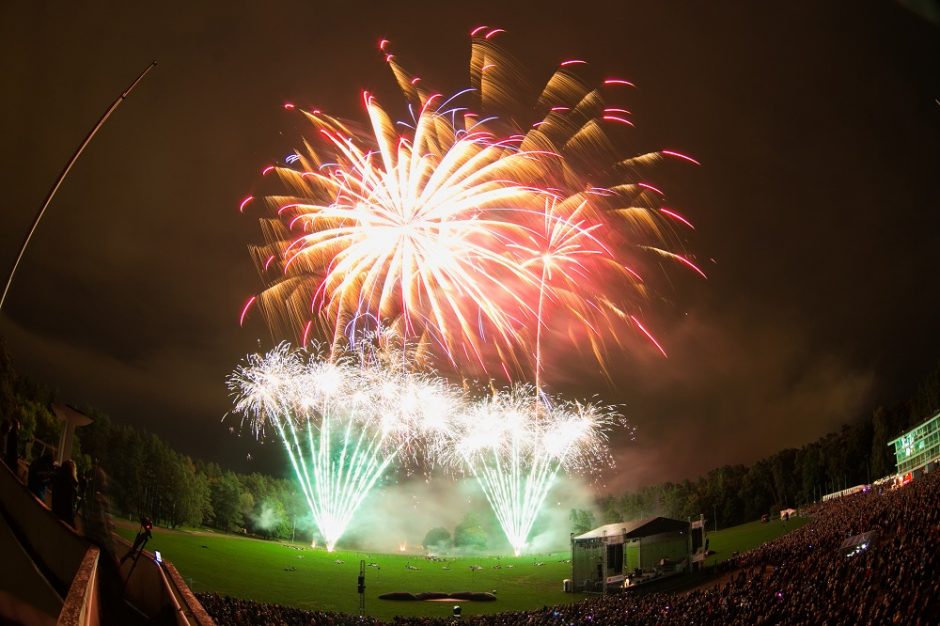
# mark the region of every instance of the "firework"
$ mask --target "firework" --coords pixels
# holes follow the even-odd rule
[[[523,98],[524,72],[495,45],[503,30],[481,27],[472,32],[469,87],[446,98],[400,66],[384,39],[379,46],[403,93],[408,116],[397,122],[368,92],[363,94],[364,123],[359,124],[289,104],[285,108],[303,115],[312,130],[298,150],[261,173],[276,179],[280,194],[264,196],[263,245],[251,248],[266,288],[247,302],[240,319],[257,306],[274,329],[288,329],[307,347],[312,336],[327,336],[324,347],[310,354],[281,347],[267,355],[252,357],[230,380],[239,408],[259,428],[272,425],[283,441],[303,491],[328,546],[332,549],[362,500],[396,459],[420,465],[446,459],[474,475],[517,554],[523,550],[544,499],[559,473],[607,467],[606,430],[620,421],[613,407],[553,399],[543,390],[547,346],[560,340],[592,354],[604,369],[610,343],[622,347],[625,326],[666,355],[644,314],[654,281],[648,279],[664,260],[706,276],[683,249],[683,230],[694,227],[646,177],[651,166],[666,158],[697,164],[693,158],[669,149],[626,157],[622,145],[634,122],[619,101],[633,84],[615,77],[591,83],[582,77],[585,61],[563,60],[535,98]],[[462,374],[502,372],[507,380],[534,379],[534,386],[518,384],[475,400],[431,374],[418,374],[408,343],[417,338]],[[362,348],[361,335],[389,328],[400,334],[402,349]],[[241,212],[259,203],[253,194],[240,203]]]
[[[247,418],[259,437],[272,426],[284,446],[305,499],[328,550],[332,551],[362,502],[397,458],[407,461],[427,460],[440,449],[447,438],[451,399],[447,385],[430,374],[415,373],[409,369],[408,353],[362,346],[327,361],[322,350],[298,351],[283,343],[265,355],[252,355],[229,377],[229,386],[236,398],[235,409]]]
[[[493,394],[466,407],[456,418],[449,432],[454,436],[451,460],[469,471],[482,489],[516,555],[524,550],[532,527],[550,489],[560,471],[592,472],[610,465],[605,431],[622,420],[614,408],[596,404],[558,401],[547,398],[545,402],[533,402],[533,387],[520,385]]]
[[[679,212],[662,206],[662,193],[642,177],[644,169],[665,157],[694,162],[689,156],[666,150],[624,158],[618,147],[631,124],[628,110],[607,103],[621,96],[629,82],[612,78],[593,88],[577,74],[585,64],[576,60],[562,62],[533,104],[517,96],[523,75],[494,42],[502,30],[484,28],[473,31],[470,87],[448,98],[436,93],[398,64],[385,40],[379,45],[403,92],[411,116],[397,123],[372,95],[363,94],[366,127],[316,111],[299,110],[312,125],[313,133],[285,164],[264,169],[276,175],[287,192],[266,199],[274,215],[261,221],[267,244],[252,250],[268,287],[248,304],[259,306],[273,326],[287,325],[305,344],[315,326],[324,327],[335,345],[352,338],[363,323],[391,322],[405,337],[422,337],[437,344],[452,365],[467,364],[485,370],[535,374],[537,388],[541,385],[544,334],[587,337],[585,344],[603,364],[607,340],[618,337],[617,325],[633,326],[640,337],[656,340],[639,319],[648,286],[640,270],[652,254],[702,273],[680,249],[681,240],[674,229],[692,226]],[[255,199],[251,195],[242,202],[242,210]]]

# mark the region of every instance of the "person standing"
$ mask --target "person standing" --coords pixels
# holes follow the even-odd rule
[[[112,568],[117,567],[116,549],[113,538],[114,529],[110,511],[110,500],[108,494],[109,487],[107,474],[99,465],[91,469],[91,479],[87,481],[87,493],[84,498],[85,502],[82,512],[84,535],[102,550],[102,561],[106,558]]]
[[[47,450],[44,454],[33,461],[29,466],[28,470],[27,485],[30,491],[40,500],[45,502],[45,496],[47,488],[55,473],[54,459],[51,451]]]
[[[3,453],[5,458],[7,436],[11,428],[11,424],[9,420],[5,419],[0,424],[0,449]]]
[[[70,459],[63,462],[57,471],[53,480],[52,491],[52,511],[60,519],[74,528],[75,524],[75,508],[78,484],[76,464]]]
[[[7,465],[14,473],[18,475],[18,447],[19,423],[17,419],[13,418],[10,423],[9,431],[6,434],[6,438],[3,458]]]

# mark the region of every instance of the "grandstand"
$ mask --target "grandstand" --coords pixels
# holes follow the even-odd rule
[[[0,552],[4,555],[0,578],[0,623],[53,624],[64,626],[96,626],[100,624],[153,624],[183,626],[212,626],[214,622],[187,586],[171,563],[156,559],[154,554],[142,549],[138,559],[127,559],[119,567],[114,557],[60,520],[26,488],[21,479],[27,471],[21,460],[13,470],[0,462]],[[115,551],[124,555],[131,549],[128,543],[114,535]]]

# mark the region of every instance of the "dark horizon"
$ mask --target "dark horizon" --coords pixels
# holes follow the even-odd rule
[[[18,3],[0,8],[5,86],[1,164],[9,194],[0,232],[0,267],[5,273],[41,199],[75,146],[114,97],[154,57],[160,64],[110,120],[69,176],[33,239],[0,317],[0,329],[19,372],[58,390],[62,402],[93,405],[120,421],[151,429],[185,453],[239,470],[285,473],[279,448],[234,435],[221,419],[231,406],[223,379],[246,353],[271,346],[271,336],[257,317],[238,327],[240,307],[261,285],[245,247],[260,240],[255,218],[238,214],[238,203],[256,185],[260,168],[297,144],[296,120],[282,110],[284,101],[317,106],[343,117],[360,118],[359,92],[366,87],[394,103],[394,86],[375,44],[388,37],[406,65],[446,89],[465,84],[470,28],[483,23],[506,28],[505,48],[523,58],[537,81],[561,59],[576,56],[638,83],[630,97],[638,150],[669,147],[694,154],[702,167],[663,167],[658,174],[670,202],[692,218],[697,228],[692,248],[708,265],[709,281],[696,281],[677,272],[657,331],[670,357],[638,349],[614,360],[612,385],[585,359],[560,359],[549,380],[559,392],[620,403],[637,431],[637,441],[614,441],[621,488],[689,478],[726,463],[751,462],[781,449],[803,445],[878,406],[904,401],[940,360],[940,335],[932,330],[940,305],[929,274],[939,263],[940,43],[936,25],[894,2],[775,6],[667,7],[652,3],[587,5],[582,11],[480,8],[480,15],[420,2],[351,17],[337,7],[317,8],[305,3],[152,12],[126,6],[99,13]]]

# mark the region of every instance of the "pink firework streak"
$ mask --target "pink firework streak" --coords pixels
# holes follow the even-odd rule
[[[666,352],[637,317],[652,287],[643,269],[663,256],[705,278],[684,250],[676,248],[677,229],[693,228],[692,222],[673,208],[660,207],[664,192],[639,178],[648,167],[667,157],[697,165],[695,158],[673,150],[623,155],[620,144],[632,125],[629,109],[604,98],[628,95],[629,90],[597,88],[570,77],[587,64],[579,58],[561,62],[534,102],[523,102],[515,87],[524,77],[519,65],[495,44],[505,30],[482,25],[471,32],[470,86],[447,98],[400,65],[383,38],[378,46],[402,91],[409,115],[398,121],[368,92],[362,98],[365,125],[290,104],[284,108],[310,122],[311,130],[292,163],[267,167],[262,174],[275,175],[285,193],[267,199],[275,214],[264,219],[265,244],[252,251],[262,270],[281,269],[262,273],[268,282],[259,307],[274,327],[285,324],[303,341],[326,333],[334,344],[349,341],[358,329],[392,325],[406,338],[424,338],[450,364],[515,378],[532,374],[539,388],[545,367],[545,347],[569,342],[576,336],[588,339],[577,344],[603,364],[610,340],[620,341],[622,326],[633,326],[665,356]],[[634,87],[630,80],[607,78],[603,87]],[[254,205],[251,195],[240,204],[241,212]],[[541,117],[525,119],[531,110],[541,111]]]

